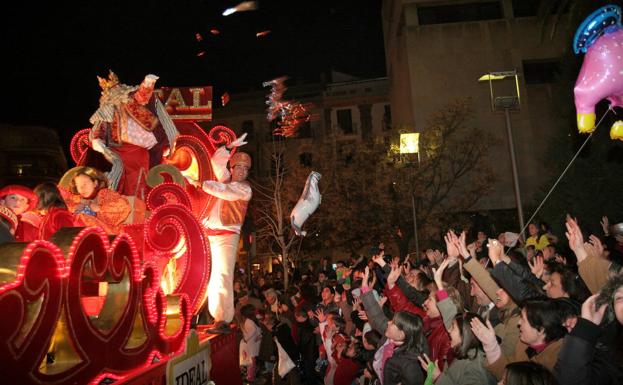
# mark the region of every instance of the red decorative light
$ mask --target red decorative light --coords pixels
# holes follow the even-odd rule
[[[70,145],[70,153],[72,158],[75,163],[79,165],[82,161],[87,151],[90,146],[89,135],[91,128],[79,130],[72,138]]]
[[[145,224],[126,225],[123,232],[111,240],[101,228],[65,228],[55,235],[52,242],[40,240],[27,244],[16,243],[0,245],[0,258],[13,254],[20,258],[4,258],[4,268],[15,275],[13,280],[0,286],[0,372],[4,382],[24,384],[63,383],[97,384],[107,377],[119,381],[129,374],[150,366],[155,358],[166,358],[183,350],[192,315],[197,312],[205,299],[211,264],[208,240],[200,223],[206,204],[206,193],[191,186],[184,187],[171,183],[164,183],[149,191],[147,203],[153,214]],[[196,123],[179,124],[178,145],[190,152],[197,159],[202,180],[213,179],[209,158],[216,148],[235,140],[235,132],[224,126],[214,127],[207,135]],[[170,259],[180,244],[184,247],[180,251],[180,276],[173,291],[168,295],[162,292],[158,259]],[[85,296],[90,295],[87,288],[104,282],[108,289],[102,300],[102,306],[87,313],[83,304]],[[82,130],[73,137],[71,150],[74,161],[81,163],[88,147],[88,130]],[[53,357],[60,357],[62,362],[45,363],[48,352]]]

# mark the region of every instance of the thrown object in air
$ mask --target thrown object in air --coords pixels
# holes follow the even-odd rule
[[[308,232],[302,230],[302,227],[305,222],[315,211],[321,203],[321,195],[318,186],[318,182],[321,178],[321,174],[315,171],[312,171],[307,178],[303,192],[297,203],[290,214],[291,225],[296,234],[300,236],[305,236]]]

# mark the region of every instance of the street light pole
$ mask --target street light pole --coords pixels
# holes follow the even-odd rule
[[[511,109],[519,111],[520,105],[520,91],[517,70],[510,71],[490,72],[482,76],[477,80],[480,82],[485,81],[489,82],[491,106],[493,111],[504,110],[506,124],[509,152],[510,153],[514,190],[520,228],[519,233],[523,239],[524,224],[524,220],[517,166],[512,130],[512,126],[510,113]],[[493,82],[506,80],[513,80],[513,83],[506,83],[507,87],[505,93],[511,91],[508,87],[514,88],[511,92],[502,96],[496,96],[494,91]]]
[[[418,232],[417,225],[416,212],[415,199],[415,195],[413,191],[412,191],[411,195],[412,205],[412,211],[414,230],[414,236],[416,252],[416,258],[419,259],[419,249]]]
[[[507,134],[509,151],[511,159],[511,165],[513,178],[514,190],[520,228],[520,237],[523,237],[524,221],[523,211],[521,198],[519,181],[517,167],[516,157],[514,148],[514,144],[512,132],[512,126],[509,108],[504,108],[506,123]]]
[[[418,166],[420,161],[419,142],[419,133],[402,133],[400,136],[400,154],[417,154]],[[416,252],[416,254],[419,258],[419,245],[417,223],[416,211],[415,194],[414,187],[411,183],[410,189],[412,208],[412,212],[414,232],[414,237]]]

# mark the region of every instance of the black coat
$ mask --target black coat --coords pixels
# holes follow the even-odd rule
[[[419,385],[424,382],[425,376],[417,358],[422,352],[405,351],[398,346],[394,351],[392,356],[386,361],[383,370],[383,385],[395,385],[399,384],[406,385]],[[376,301],[371,291],[362,295],[362,301],[372,328],[384,336],[389,321]],[[386,341],[386,336],[380,342],[381,347]],[[424,348],[426,353],[429,353],[427,344]]]
[[[554,370],[560,385],[582,385],[586,384],[597,385],[608,385],[623,384],[623,362],[621,353],[622,347],[620,346],[622,327],[615,321],[603,329],[588,320],[579,318],[575,327],[565,339]]]

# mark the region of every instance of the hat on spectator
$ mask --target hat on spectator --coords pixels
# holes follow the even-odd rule
[[[19,185],[8,185],[0,189],[0,199],[4,199],[7,195],[20,195],[28,199],[28,207],[27,212],[35,209],[38,201],[37,197],[31,189],[25,186]]]

